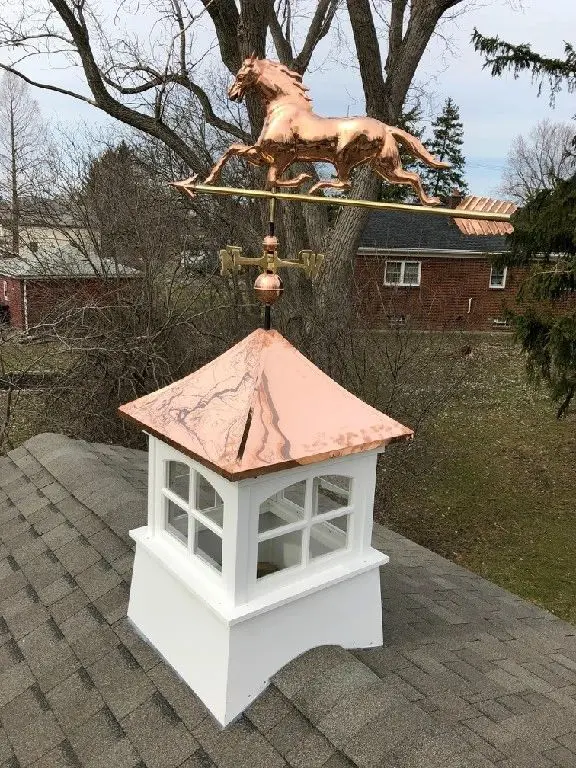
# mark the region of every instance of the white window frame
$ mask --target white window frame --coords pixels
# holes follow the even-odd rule
[[[385,263],[384,274],[384,285],[388,287],[420,287],[421,283],[421,261],[418,261],[410,259],[405,260],[397,259],[387,259]],[[405,282],[404,278],[405,276],[405,269],[407,264],[416,264],[418,267],[418,275],[417,282]],[[387,280],[387,274],[388,264],[400,264],[400,280],[397,282],[391,282]]]
[[[8,282],[5,278],[3,281],[3,300],[8,303]]]
[[[489,283],[489,289],[505,289],[507,280],[507,266],[503,266],[503,273],[502,284],[493,284],[493,272],[496,267],[492,266],[491,267]]]
[[[222,580],[223,563],[218,567],[212,565],[194,551],[195,531],[198,522],[220,537],[222,544],[222,560],[224,556],[224,525],[220,526],[211,519],[202,511],[196,508],[197,488],[197,480],[200,475],[213,487],[216,493],[220,494],[218,490],[208,478],[180,456],[164,455],[161,459],[161,480],[159,490],[160,509],[159,530],[162,536],[168,539],[188,554],[192,560],[218,580]],[[168,469],[170,461],[183,464],[188,468],[189,476],[189,498],[187,502],[168,488]],[[186,544],[168,529],[168,501],[170,501],[187,514],[188,523]],[[225,505],[223,500],[222,509]]]
[[[258,544],[297,531],[302,531],[301,556],[300,563],[283,568],[276,572],[258,578],[254,569],[251,579],[258,587],[262,584],[276,583],[291,578],[296,571],[309,571],[311,566],[323,567],[328,561],[341,559],[349,554],[353,547],[354,537],[353,527],[355,518],[357,481],[353,474],[343,469],[334,468],[287,483],[284,487],[261,502],[266,503],[272,498],[272,504],[283,496],[284,490],[301,480],[306,483],[303,517],[294,521],[289,520],[289,511],[280,505],[276,509],[278,515],[286,519],[286,525],[281,525],[257,534],[256,549],[256,568],[258,560]],[[327,477],[339,475],[349,479],[348,505],[319,514],[312,514],[316,482]],[[328,523],[333,519],[348,516],[345,546],[314,558],[310,558],[310,538],[312,529],[316,524]],[[283,504],[291,505],[290,500],[282,499]],[[343,533],[342,529],[336,528],[339,534]],[[258,516],[262,505],[258,505]]]

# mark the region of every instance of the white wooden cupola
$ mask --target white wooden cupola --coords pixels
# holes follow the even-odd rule
[[[345,647],[367,647],[382,644],[380,584],[378,570],[389,558],[370,547],[377,454],[391,441],[411,437],[411,431],[348,393],[306,359],[275,331],[258,330],[215,360],[184,379],[120,408],[121,414],[141,426],[149,436],[149,488],[147,525],[130,532],[137,545],[128,616],[182,677],[224,726],[236,717],[264,690],[271,676],[292,658],[319,644],[339,644]]]

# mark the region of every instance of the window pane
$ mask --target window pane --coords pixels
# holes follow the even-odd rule
[[[296,531],[291,533],[283,534],[259,543],[258,548],[257,578],[261,578],[272,573],[300,564],[302,559],[302,531]]]
[[[344,515],[325,522],[316,524],[311,527],[310,536],[309,555],[311,560],[341,549],[345,548],[347,544],[347,535],[349,515]]]
[[[172,461],[168,461],[168,470],[167,487],[185,501],[188,502],[189,498],[189,470],[188,466],[180,462]]]
[[[286,488],[263,502],[260,507],[258,529],[259,533],[270,530],[302,520],[304,516],[304,506],[305,480]]]
[[[187,545],[188,537],[188,514],[177,505],[171,501],[166,499],[166,530],[181,542]]]
[[[197,472],[196,477],[196,499],[195,508],[211,519],[222,528],[223,522],[223,501],[213,486],[201,475]]]
[[[404,271],[404,278],[403,283],[409,285],[419,285],[419,266],[418,262],[405,262]]]
[[[351,478],[344,476],[332,475],[328,475],[314,479],[313,515],[320,514],[348,506],[350,501]]]
[[[306,481],[303,480],[284,489],[281,493],[282,498],[298,506],[303,510],[305,505]]]
[[[390,283],[399,283],[401,278],[401,262],[390,261],[386,263],[385,274],[385,282]]]
[[[195,529],[194,542],[194,553],[205,562],[221,573],[222,567],[222,538],[206,527],[196,519],[194,522]]]
[[[504,285],[504,280],[505,272],[504,268],[498,268],[492,267],[491,274],[491,278],[490,283],[491,287],[500,287]]]

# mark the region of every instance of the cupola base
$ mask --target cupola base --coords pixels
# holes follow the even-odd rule
[[[190,572],[165,558],[161,543],[149,535],[147,526],[130,532],[136,546],[128,616],[139,631],[196,694],[222,726],[226,726],[241,714],[267,686],[272,676],[290,661],[311,648],[323,645],[339,645],[345,648],[375,647],[382,644],[382,618],[379,567],[388,561],[388,557],[373,549],[364,552],[361,557],[337,565],[318,576],[317,580],[304,579],[300,588],[272,592],[263,599],[257,599],[239,606],[228,605],[198,586],[197,581]]]

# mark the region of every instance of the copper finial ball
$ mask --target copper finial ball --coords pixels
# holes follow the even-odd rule
[[[273,235],[266,235],[263,241],[263,245],[265,252],[270,253],[274,253],[278,246],[278,238]]]
[[[255,293],[258,300],[267,305],[272,305],[279,299],[283,291],[283,285],[282,281],[278,275],[268,270],[264,273],[261,273],[256,279],[254,286]]]

